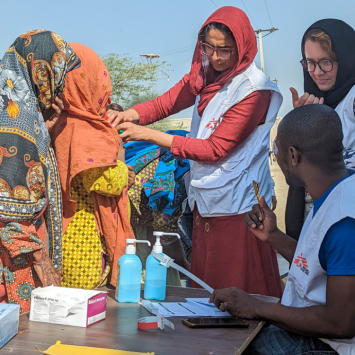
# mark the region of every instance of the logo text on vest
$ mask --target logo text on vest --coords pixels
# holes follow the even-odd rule
[[[294,261],[294,262],[298,268],[299,267],[308,277],[309,273],[308,264],[306,259],[307,258],[303,257],[303,253],[301,253],[301,256],[296,257]]]

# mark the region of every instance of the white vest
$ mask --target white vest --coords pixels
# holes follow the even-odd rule
[[[330,227],[339,221],[347,217],[355,218],[355,174],[343,181],[333,189],[313,218],[313,209],[309,214],[303,227],[297,246],[291,268],[289,272],[288,279],[281,303],[286,306],[295,307],[299,308],[317,305],[324,305],[326,301],[327,274],[321,266],[319,259],[319,251],[324,238]],[[345,339],[338,340],[320,339],[328,344],[341,355],[355,355],[355,338],[349,340]]]
[[[344,149],[346,150],[350,149],[355,151],[355,122],[354,111],[355,89],[355,84],[347,95],[338,105],[335,110],[340,117],[342,124],[343,135],[344,135],[343,141]]]
[[[199,97],[196,101],[192,120],[190,137],[202,139],[207,139],[223,119],[224,114],[232,107],[240,102],[253,92],[263,90],[271,90],[271,100],[265,123],[257,127],[245,141],[226,157],[217,163],[206,163],[191,161],[190,174],[185,177],[185,182],[188,194],[190,207],[192,211],[196,202],[200,213],[204,217],[214,217],[241,214],[252,209],[253,205],[257,203],[252,183],[253,179],[258,182],[260,190],[260,196],[264,195],[268,204],[271,205],[272,183],[268,160],[270,141],[270,131],[273,125],[282,102],[282,96],[277,86],[266,77],[253,63],[242,73],[236,76],[221,89],[211,100],[205,109],[202,118],[199,115],[197,109]]]

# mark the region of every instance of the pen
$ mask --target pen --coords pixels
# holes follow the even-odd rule
[[[260,193],[258,184],[257,182],[253,180],[253,185],[256,197],[262,214],[262,220],[263,222],[265,217],[264,212],[261,206],[260,205],[260,197],[259,193]]]

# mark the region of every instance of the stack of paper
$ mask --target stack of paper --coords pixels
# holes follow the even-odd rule
[[[211,317],[209,316],[218,317],[230,317],[230,314],[227,312],[222,312],[212,304],[208,303],[209,298],[190,298],[185,302],[152,302],[145,300],[142,301],[142,306],[146,308],[150,312],[156,315],[161,314],[165,317]]]
[[[213,303],[209,303],[209,298],[186,298],[187,304],[197,305],[198,307],[202,308],[212,316],[217,317],[229,316],[231,315],[227,312],[223,312],[218,309]]]
[[[220,311],[213,303],[209,303],[209,298],[186,298],[186,302],[155,302],[153,303],[147,300],[143,300],[141,303],[142,306],[155,315],[160,314],[166,317],[230,317],[230,313]],[[275,297],[252,294],[250,295],[262,301],[273,303],[278,303],[280,299]]]

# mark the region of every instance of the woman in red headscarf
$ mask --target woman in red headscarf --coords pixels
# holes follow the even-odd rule
[[[222,7],[211,15],[203,25],[199,33],[190,73],[185,75],[182,80],[166,93],[151,101],[137,105],[121,114],[109,113],[110,121],[125,132],[121,135],[123,140],[144,140],[171,150],[176,157],[191,159],[191,175],[184,178],[188,192],[189,204],[194,213],[192,264],[192,272],[214,288],[237,286],[249,293],[280,296],[281,290],[276,255],[271,247],[260,242],[242,223],[243,214],[257,202],[253,188],[253,179],[259,183],[261,195],[271,204],[272,187],[268,159],[270,132],[283,98],[276,87],[253,63],[257,50],[255,33],[245,13],[234,7]],[[142,127],[192,106],[195,104],[190,136],[185,138],[166,134]]]

